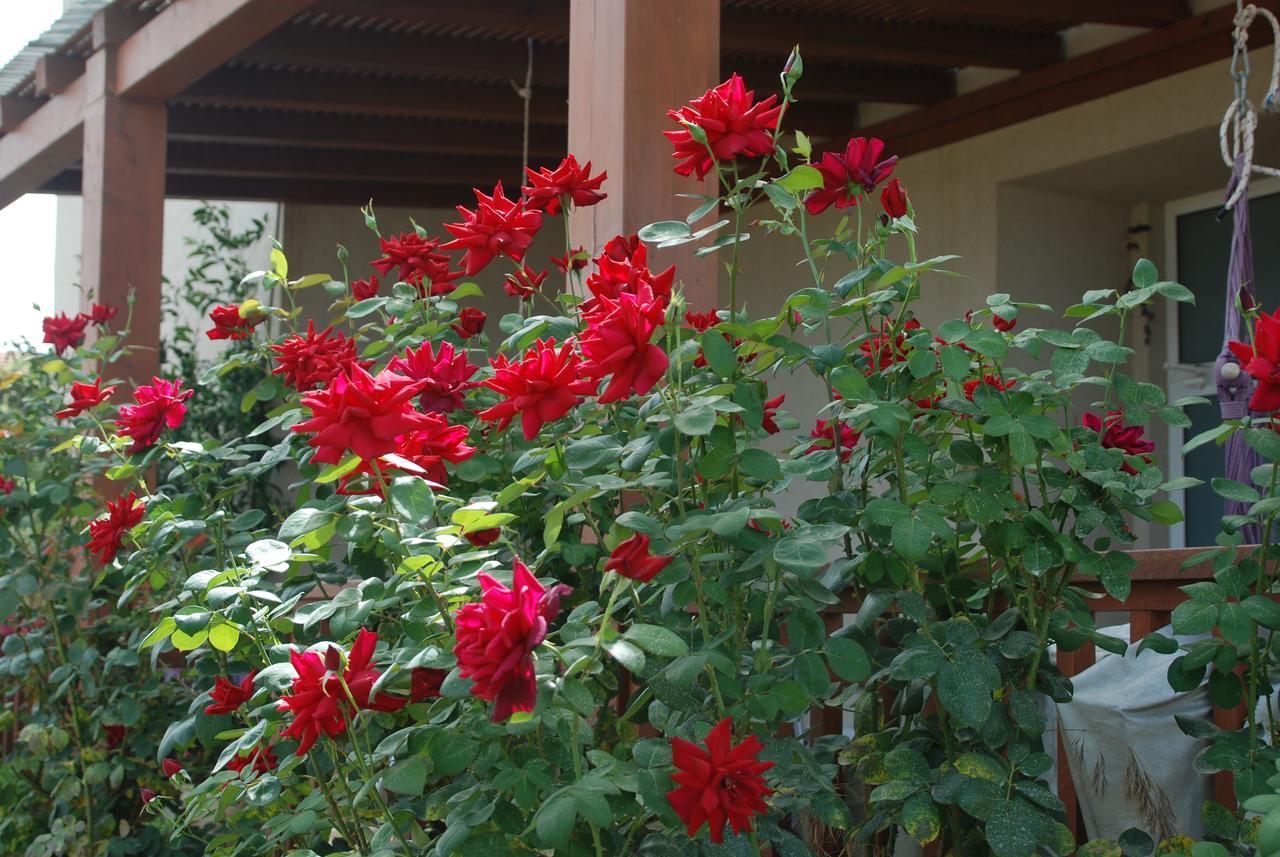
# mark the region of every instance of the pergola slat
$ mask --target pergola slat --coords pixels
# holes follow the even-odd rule
[[[1073,25],[1083,23],[1096,23],[1145,27],[1160,27],[1176,22],[1190,13],[1186,0],[896,0],[896,7],[903,11],[924,11],[997,17],[1028,24]]]

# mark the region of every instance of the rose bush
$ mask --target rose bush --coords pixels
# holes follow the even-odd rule
[[[1069,700],[1070,683],[1045,656],[1050,646],[1124,645],[1096,631],[1078,577],[1096,578],[1117,598],[1128,594],[1130,519],[1175,520],[1143,429],[1155,419],[1186,425],[1179,403],[1123,373],[1125,320],[1154,298],[1191,299],[1142,261],[1129,291],[1094,290],[1067,313],[1082,322],[1067,331],[1017,324],[1032,305],[999,293],[969,315],[929,328],[918,314],[952,257],[918,258],[914,210],[881,141],[856,138],[839,152],[815,153],[804,133],[782,131],[802,65],[796,54],[782,77],[782,96],[758,100],[737,75],[671,114],[675,172],[719,180],[690,216],[612,239],[594,259],[565,239],[567,290],[551,289],[532,241],[546,219],[604,199],[608,179],[574,158],[531,172],[519,196],[496,186],[435,236],[420,227],[382,239],[374,270],[396,282],[290,275],[284,252],[246,279],[241,301],[212,309],[211,336],[234,339],[234,351],[198,378],[160,378],[107,401],[77,386],[67,420],[40,426],[48,449],[5,448],[5,473],[35,480],[0,503],[13,550],[82,566],[95,472],[132,491],[91,526],[94,551],[108,563],[86,590],[83,576],[0,577],[0,613],[29,624],[35,612],[100,590],[110,601],[45,619],[73,635],[135,618],[112,680],[93,683],[150,724],[120,782],[146,784],[144,824],[215,854],[730,854],[889,846],[897,831],[938,847],[1019,857],[1074,848],[1050,787],[1039,699]],[[740,252],[748,228],[796,253],[798,288],[768,316],[747,315]],[[242,436],[184,436],[184,412],[223,376],[247,372],[264,419]],[[688,307],[677,270],[652,271],[649,250],[695,242],[724,261],[724,307]],[[110,336],[64,360],[29,359],[19,377],[46,398],[109,373]],[[78,653],[55,681],[31,673],[31,631],[4,645],[5,693],[85,692]],[[464,278],[506,264],[513,311],[493,320],[468,303],[481,289]],[[49,804],[58,824],[83,824],[92,854],[109,828],[88,801]],[[268,478],[285,486],[286,504],[231,510],[227,501]],[[320,329],[294,303],[302,289],[323,289],[332,299],[332,324]],[[787,414],[793,375],[826,392],[818,412]],[[95,755],[68,739],[60,749],[88,795]],[[92,736],[125,715],[62,706]],[[144,675],[170,676],[157,692],[181,711],[137,697]],[[816,237],[811,212],[842,211],[830,234]],[[790,489],[808,482],[824,489],[791,512]],[[856,737],[817,730],[835,712]],[[51,532],[31,508],[64,516]]]

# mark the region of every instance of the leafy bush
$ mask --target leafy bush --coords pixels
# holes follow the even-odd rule
[[[31,629],[3,648],[7,694],[62,688],[56,715],[96,734],[104,722],[157,723],[128,746],[148,759],[86,758],[80,741],[66,740],[67,775],[85,785],[92,765],[127,765],[120,786],[154,789],[144,824],[202,841],[206,854],[665,854],[810,853],[818,841],[887,847],[898,829],[922,843],[1012,857],[1073,849],[1051,789],[1038,698],[1070,699],[1071,682],[1046,659],[1048,646],[1124,645],[1096,630],[1076,576],[1095,578],[1120,599],[1129,592],[1131,519],[1174,520],[1142,429],[1155,419],[1185,425],[1181,404],[1121,372],[1131,350],[1095,331],[1157,298],[1191,299],[1142,261],[1129,291],[1095,290],[1069,311],[1071,330],[1018,326],[1031,306],[1001,293],[965,317],[927,329],[916,315],[953,257],[917,258],[915,213],[878,141],[855,138],[843,152],[815,156],[805,135],[780,131],[802,65],[795,55],[784,74],[784,99],[757,101],[736,76],[673,114],[677,173],[716,175],[720,191],[688,216],[613,239],[585,271],[564,258],[572,289],[547,289],[528,249],[543,220],[600,201],[607,187],[574,159],[532,173],[521,197],[482,193],[442,240],[419,228],[384,236],[376,270],[393,285],[291,276],[283,251],[249,278],[259,297],[211,309],[214,333],[244,342],[203,377],[244,370],[266,417],[242,437],[186,435],[185,408],[217,388],[157,382],[139,387],[112,430],[99,421],[104,404],[54,426],[46,401],[118,346],[109,336],[67,363],[24,357],[10,419],[30,420],[41,448],[6,447],[6,473],[38,478],[3,501],[11,544],[40,564],[46,537],[60,538],[59,561],[83,565],[80,531],[100,509],[89,488],[97,471],[139,493],[117,505],[117,527],[96,526],[119,553],[100,569],[0,576],[0,602],[26,627],[52,603],[64,611],[45,620],[76,640],[124,627],[111,676],[85,675],[77,648],[57,684],[29,672]],[[747,225],[797,256],[798,289],[769,317],[747,315],[740,249]],[[650,271],[649,249],[693,242],[725,262],[728,306],[688,307],[675,271]],[[54,794],[28,827],[0,833],[18,844],[44,824],[78,824],[92,850],[114,831],[94,801],[60,802]],[[507,290],[520,305],[493,324],[466,302],[481,293],[467,278],[492,263],[511,265]],[[290,296],[307,287],[340,291],[333,327],[305,325]],[[289,479],[287,509],[228,507],[247,484]],[[828,392],[821,412],[788,416],[779,390],[807,380]],[[826,489],[789,516],[779,510],[789,491],[808,482]],[[830,235],[815,236],[813,215],[831,207],[844,212]],[[105,699],[93,714],[76,701],[89,683]],[[850,719],[854,740],[812,726]],[[284,330],[268,342],[261,323],[271,318]],[[264,304],[270,294],[289,294],[289,309]],[[0,770],[22,770],[21,752]]]

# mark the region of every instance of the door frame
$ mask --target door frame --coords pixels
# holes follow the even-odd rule
[[[1168,304],[1165,323],[1166,358],[1164,363],[1166,392],[1171,400],[1182,395],[1202,395],[1206,385],[1202,380],[1207,378],[1207,389],[1213,390],[1213,364],[1181,364],[1176,361],[1180,342],[1178,320],[1180,304]],[[1164,204],[1164,230],[1165,270],[1170,280],[1179,281],[1177,221],[1180,216],[1222,206],[1224,191],[1216,190],[1170,201]],[[1184,428],[1171,425],[1167,428],[1168,457],[1167,478],[1172,480],[1185,476],[1184,457],[1180,452],[1187,439]],[[1250,198],[1280,194],[1280,178],[1256,178],[1250,181]],[[1186,547],[1185,521],[1180,521],[1169,530],[1170,548]],[[1186,513],[1185,490],[1170,492],[1170,499]],[[1175,380],[1180,384],[1180,389],[1175,389]],[[1201,392],[1185,392],[1193,388]],[[1196,386],[1197,375],[1202,383]],[[1180,373],[1186,380],[1176,378]]]

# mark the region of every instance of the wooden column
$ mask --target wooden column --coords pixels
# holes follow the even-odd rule
[[[569,150],[582,161],[591,160],[594,170],[608,170],[606,201],[575,212],[569,222],[572,243],[595,253],[614,235],[632,233],[648,223],[663,220],[683,220],[699,201],[674,197],[675,193],[716,193],[712,177],[702,182],[673,173],[672,146],[661,132],[678,127],[665,115],[720,82],[720,0],[570,0]],[[651,268],[657,270],[675,263],[691,307],[701,312],[719,306],[717,291],[718,262],[716,256],[695,257],[693,244],[651,253]]]
[[[104,367],[104,375],[123,376],[136,383],[145,382],[158,371],[162,247],[165,186],[166,108],[163,102],[132,100],[115,95],[114,76],[115,48],[103,48],[90,57],[85,74],[90,88],[84,112],[82,285],[87,298],[120,308],[115,322],[123,328],[131,290],[134,294],[129,355],[111,367]]]

